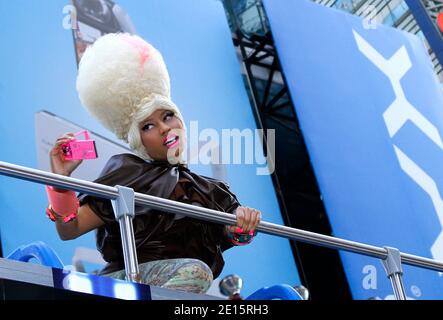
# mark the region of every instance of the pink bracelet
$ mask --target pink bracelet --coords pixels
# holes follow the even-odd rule
[[[59,192],[54,190],[53,186],[46,186],[47,196],[48,194],[49,207],[46,211],[49,218],[54,221],[57,215],[62,216],[64,223],[71,221],[76,218],[79,206],[79,202],[75,194],[75,192],[71,191]]]
[[[77,213],[73,213],[64,217],[59,215],[52,209],[51,205],[49,205],[46,209],[46,214],[51,221],[55,222],[58,219],[56,218],[61,218],[65,224],[69,222],[72,221],[77,218]]]
[[[238,246],[245,245],[249,244],[257,233],[255,229],[248,232],[249,233],[244,233],[242,228],[238,227],[237,226],[234,232],[232,232],[228,231],[228,237],[233,244]]]

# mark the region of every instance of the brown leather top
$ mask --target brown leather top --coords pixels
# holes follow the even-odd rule
[[[229,189],[228,185],[221,181],[193,173],[184,165],[172,165],[167,162],[147,162],[133,154],[120,154],[112,157],[105,166],[99,177],[94,182],[112,186],[119,185],[130,187],[138,192],[204,207],[220,211],[232,213],[240,204],[235,196]],[[195,258],[204,261],[212,270],[214,279],[219,275],[224,265],[222,252],[232,246],[223,232],[225,226],[217,224],[164,212],[135,205],[135,212],[136,216],[133,221],[135,238],[139,263],[162,259],[185,258]],[[124,269],[123,256],[119,226],[112,209],[111,201],[83,194],[78,195],[81,205],[88,203],[93,211],[106,223],[96,231],[97,248],[108,263],[99,274],[103,274]]]

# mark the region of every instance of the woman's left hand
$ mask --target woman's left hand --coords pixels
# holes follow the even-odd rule
[[[234,213],[236,216],[237,221],[236,226],[229,226],[228,229],[229,231],[234,232],[237,227],[241,228],[243,233],[247,233],[250,231],[255,229],[261,220],[261,213],[259,210],[252,208],[239,206]]]

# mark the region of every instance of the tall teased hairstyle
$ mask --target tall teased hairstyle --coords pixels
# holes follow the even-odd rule
[[[170,78],[161,53],[151,45],[138,36],[121,33],[104,35],[86,50],[80,62],[76,86],[81,103],[88,111],[92,115],[119,138],[129,143],[130,148],[143,159],[152,160],[146,151],[141,141],[138,125],[143,120],[148,117],[156,110],[162,108],[173,111],[185,126],[182,116],[177,106],[171,101],[170,90]]]

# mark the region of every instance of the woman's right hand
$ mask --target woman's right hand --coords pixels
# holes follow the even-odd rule
[[[65,143],[69,142],[69,141],[74,139],[74,133],[66,133],[58,138],[55,143],[54,147],[50,150],[50,159],[51,171],[54,173],[66,176],[70,176],[73,171],[81,164],[82,160],[65,160],[61,146]]]

